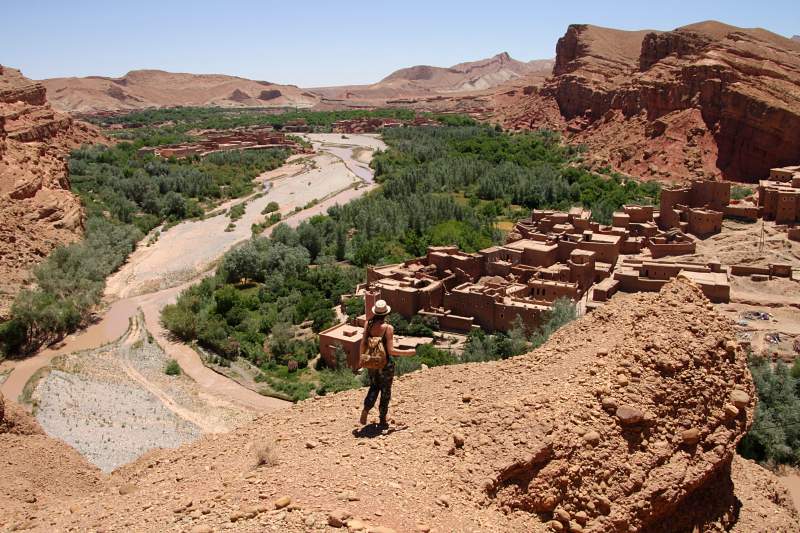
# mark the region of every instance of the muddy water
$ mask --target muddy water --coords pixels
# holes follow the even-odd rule
[[[39,368],[48,364],[56,355],[94,348],[113,341],[122,336],[127,330],[130,318],[136,313],[137,306],[132,300],[124,299],[113,303],[98,322],[79,332],[69,336],[59,345],[42,350],[34,356],[14,363],[14,369],[0,388],[4,396],[14,400],[18,398],[27,382]]]

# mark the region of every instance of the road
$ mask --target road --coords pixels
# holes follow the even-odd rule
[[[295,156],[280,168],[263,174],[256,179],[271,184],[265,195],[248,200],[244,216],[236,222],[233,231],[226,231],[231,220],[223,214],[201,220],[184,222],[161,234],[155,242],[147,246],[148,238],[143,240],[121,269],[107,280],[106,300],[111,303],[96,323],[86,329],[67,337],[61,346],[42,350],[30,358],[18,361],[7,361],[0,365],[0,371],[12,369],[0,390],[8,398],[16,400],[31,377],[57,355],[97,347],[122,337],[127,330],[130,318],[141,308],[147,328],[169,356],[177,360],[186,374],[192,378],[203,392],[234,402],[244,408],[261,412],[290,406],[290,402],[263,396],[206,367],[194,349],[171,338],[160,324],[160,313],[164,306],[175,301],[181,290],[213,272],[213,267],[227,250],[251,237],[251,224],[265,219],[261,212],[269,202],[277,201],[288,225],[295,226],[311,217],[326,212],[330,206],[348,202],[363,195],[374,187],[371,170],[363,163],[353,158],[353,149],[384,149],[385,145],[376,136],[356,135],[343,139],[338,135],[310,134],[305,137],[312,142],[318,152],[312,156]],[[302,209],[313,200],[319,200],[314,206]],[[229,201],[225,207],[241,202]],[[296,206],[303,210],[294,213]]]

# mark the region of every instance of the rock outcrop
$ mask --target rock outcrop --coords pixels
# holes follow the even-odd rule
[[[658,293],[627,295],[561,329],[541,349],[506,361],[433,368],[397,378],[391,412],[392,426],[387,432],[355,425],[364,390],[310,400],[225,435],[210,436],[176,450],[155,452],[113,473],[111,486],[136,487],[135,498],[119,493],[90,495],[80,500],[80,513],[69,513],[70,501],[24,513],[38,529],[132,529],[221,530],[232,526],[241,531],[306,531],[327,526],[369,527],[371,531],[693,531],[797,531],[800,521],[774,476],[751,463],[735,458],[735,446],[752,421],[756,397],[744,354],[735,342],[731,321],[718,313],[691,282],[676,279]],[[258,456],[266,448],[275,460],[265,464]],[[0,507],[0,522],[18,519]]]
[[[558,105],[560,122],[555,124],[575,142],[588,144],[599,165],[609,165],[633,175],[648,178],[682,179],[712,177],[751,181],[767,175],[770,168],[794,163],[800,150],[800,43],[761,29],[744,29],[710,21],[681,27],[673,31],[622,31],[586,25],[572,25],[558,42],[553,76],[541,89],[510,104],[501,102],[495,115],[510,128],[553,126],[552,114],[548,121],[525,111],[552,99]]]
[[[6,315],[11,301],[21,286],[27,282],[30,269],[44,258],[57,245],[74,241],[82,232],[83,216],[80,201],[71,193],[67,171],[66,158],[70,150],[84,143],[100,142],[102,138],[93,127],[52,110],[46,99],[46,92],[43,86],[22,76],[18,70],[0,66],[0,275],[3,279],[0,289],[0,320]]]

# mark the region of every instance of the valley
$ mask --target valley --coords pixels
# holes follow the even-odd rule
[[[793,533],[800,530],[800,92],[799,22],[780,0],[761,7],[725,6],[732,24],[712,20],[714,5],[672,5],[669,19],[651,6],[573,5],[586,22],[610,20],[624,29],[574,22],[563,7],[439,8],[393,10],[379,4],[334,10],[285,5],[210,6],[169,3],[138,10],[55,5],[27,21],[28,5],[9,6],[11,24],[0,35],[16,68],[0,65],[0,515],[0,531],[98,531],[432,533]]]

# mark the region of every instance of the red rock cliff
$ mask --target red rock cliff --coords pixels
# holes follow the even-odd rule
[[[522,96],[517,105],[525,110],[536,106],[523,100],[556,101],[564,130],[574,141],[588,144],[600,162],[641,177],[683,179],[705,176],[750,181],[767,175],[770,167],[796,163],[800,149],[800,43],[760,29],[742,29],[715,22],[702,22],[668,32],[615,30],[585,25],[572,25],[558,42],[554,75],[538,93]],[[539,127],[536,118],[504,109],[500,114],[509,127]]]
[[[103,139],[95,129],[86,124],[72,120],[69,116],[53,111],[47,102],[45,87],[22,76],[18,70],[0,66],[0,275],[3,279],[0,289],[0,318],[6,315],[13,297],[28,280],[30,269],[41,261],[57,245],[73,241],[82,233],[82,211],[80,202],[71,192],[67,173],[66,158],[70,150],[84,143],[98,142]]]

